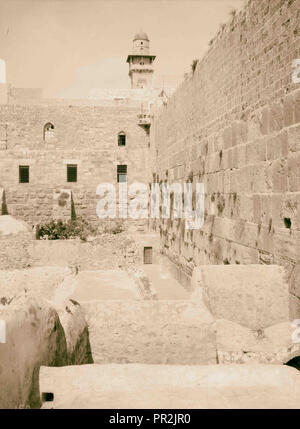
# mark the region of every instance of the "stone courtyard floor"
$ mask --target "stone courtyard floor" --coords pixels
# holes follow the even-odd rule
[[[184,289],[184,287],[175,279],[171,275],[164,267],[157,264],[150,264],[148,265],[144,265],[143,268],[154,288],[157,292],[157,296],[159,300],[176,300],[189,299],[191,294],[191,293]]]
[[[141,297],[134,282],[125,271],[119,270],[94,270],[90,271],[80,271],[76,277],[76,283],[74,291],[71,296],[71,298],[79,302],[83,301],[104,300],[116,300],[137,299]]]

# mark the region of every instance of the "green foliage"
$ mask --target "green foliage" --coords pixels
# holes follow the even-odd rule
[[[83,217],[79,217],[75,219],[71,219],[64,223],[62,220],[55,221],[53,220],[46,224],[42,225],[37,225],[36,232],[36,239],[46,239],[51,240],[62,239],[79,238],[85,242],[89,235],[95,235],[96,229],[91,226]]]

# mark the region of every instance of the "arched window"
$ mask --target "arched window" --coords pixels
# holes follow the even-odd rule
[[[44,141],[50,141],[55,137],[54,126],[52,123],[48,123],[44,125],[43,135]]]
[[[126,144],[126,134],[124,132],[120,132],[118,135],[118,146],[125,146]]]

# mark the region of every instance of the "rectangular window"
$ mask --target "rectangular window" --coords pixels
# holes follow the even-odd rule
[[[125,146],[126,144],[126,135],[124,134],[119,134],[118,137],[118,145],[121,146]]]
[[[127,182],[127,165],[118,165],[117,168],[117,182],[120,183]]]
[[[67,165],[67,182],[77,182],[77,165],[69,165],[71,164]]]
[[[19,166],[19,183],[29,183],[29,166]]]

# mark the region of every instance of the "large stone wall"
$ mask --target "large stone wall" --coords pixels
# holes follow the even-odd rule
[[[56,191],[71,190],[76,214],[85,216],[90,221],[97,223],[96,206],[99,198],[96,194],[97,185],[104,182],[117,184],[117,164],[127,164],[128,182],[144,181],[144,172],[147,167],[148,136],[144,129],[138,125],[139,107],[109,106],[82,106],[4,105],[0,108],[0,186],[5,190],[6,202],[8,213],[21,218],[32,224],[45,222],[53,217],[57,217],[57,204],[54,197]],[[30,183],[19,183],[19,165],[30,165]],[[43,127],[48,121],[54,125],[55,137],[49,142],[43,141]],[[77,183],[67,182],[67,164],[77,164]],[[120,131],[126,132],[126,147],[119,147],[117,136]]]
[[[187,231],[183,222],[169,219],[155,223],[153,228],[160,231],[166,254],[190,275],[195,265],[208,264],[279,264],[286,267],[291,283],[291,291],[299,298],[300,260],[300,86],[292,82],[292,60],[300,57],[300,41],[299,34],[300,0],[251,0],[241,12],[233,17],[231,23],[223,26],[211,45],[207,53],[168,101],[168,105],[156,112],[152,126],[151,151],[153,168],[150,174],[155,173],[157,181],[180,182],[203,182],[205,187],[205,222],[201,230]]]

